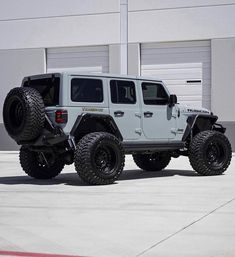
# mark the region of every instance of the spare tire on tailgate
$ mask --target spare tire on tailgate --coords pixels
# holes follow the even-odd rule
[[[36,89],[28,87],[16,87],[11,90],[8,94],[5,100],[3,108],[3,118],[5,127],[9,135],[17,142],[24,141],[28,141],[36,139],[40,134],[44,126],[45,118],[45,108],[43,100],[41,95]]]

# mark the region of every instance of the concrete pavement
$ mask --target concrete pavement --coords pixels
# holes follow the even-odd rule
[[[137,256],[150,257],[210,257],[235,256],[235,164],[234,157],[230,167],[224,175],[209,177],[198,176],[189,165],[187,158],[181,157],[172,161],[165,171],[159,172],[145,172],[138,169],[133,162],[131,157],[127,155],[125,170],[119,181],[113,185],[103,186],[87,186],[82,183],[74,170],[73,165],[66,167],[62,174],[53,180],[43,181],[35,180],[25,176],[19,164],[18,155],[13,153],[0,152],[0,250],[23,252],[50,253],[98,257],[133,257]]]

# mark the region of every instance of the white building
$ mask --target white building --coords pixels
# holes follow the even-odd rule
[[[0,112],[5,97],[10,88],[20,85],[23,77],[28,75],[67,69],[75,69],[80,71],[103,72],[144,75],[153,75],[166,81],[171,92],[177,94],[180,101],[197,106],[203,106],[212,110],[227,128],[227,133],[235,150],[235,104],[234,100],[235,90],[235,0],[93,0],[0,0],[0,76],[1,80],[0,93]],[[3,124],[2,116],[0,116],[0,150],[16,149],[15,143],[8,137]]]

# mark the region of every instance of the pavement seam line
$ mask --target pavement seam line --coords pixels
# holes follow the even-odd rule
[[[159,241],[154,244],[148,248],[144,250],[135,256],[136,257],[142,256],[144,254],[150,250],[154,248],[160,244],[164,242],[178,234],[183,231],[195,224],[199,222],[213,213],[220,209],[229,204],[233,201],[235,200],[235,197],[230,200],[226,202],[218,207],[214,209],[208,213],[204,215],[196,220],[185,226],[179,230],[173,233]]]

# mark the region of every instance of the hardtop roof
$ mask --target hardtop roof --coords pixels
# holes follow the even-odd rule
[[[154,81],[161,82],[163,81],[159,79],[154,77],[139,76],[131,75],[114,74],[110,73],[86,73],[68,72],[63,72],[60,74],[63,74],[69,76],[81,76],[96,77],[100,77],[117,78],[123,79],[144,80],[149,80]]]
[[[33,79],[48,78],[51,76],[57,76],[55,77],[62,76],[76,76],[93,77],[100,77],[121,79],[140,80],[145,80],[150,81],[161,82],[163,81],[154,77],[139,76],[129,75],[114,74],[104,73],[89,73],[71,72],[56,72],[54,73],[49,73],[39,74],[35,75],[27,76],[22,80],[24,81],[30,79],[35,80]]]

